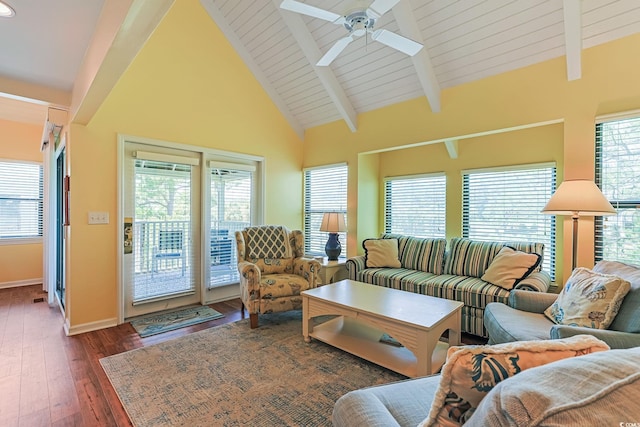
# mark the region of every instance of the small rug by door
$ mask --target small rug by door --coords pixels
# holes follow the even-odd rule
[[[331,414],[336,400],[349,391],[372,385],[386,383],[407,378],[315,340],[310,343],[303,342],[301,313],[294,311],[261,316],[259,329],[250,329],[248,319],[208,329],[150,346],[103,358],[100,362],[132,422],[135,427],[198,426],[331,426]]]
[[[207,306],[198,305],[171,311],[166,311],[145,316],[131,320],[130,323],[142,338],[161,333],[212,320],[223,317],[224,315],[213,309]]]

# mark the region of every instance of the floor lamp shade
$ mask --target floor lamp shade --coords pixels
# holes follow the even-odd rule
[[[325,246],[325,251],[328,257],[328,260],[337,260],[341,252],[341,245],[338,238],[338,233],[346,231],[346,226],[344,218],[344,214],[332,212],[333,213],[324,213],[320,229],[320,231],[327,232],[329,233],[329,238]]]
[[[565,180],[560,185],[544,207],[541,212],[546,214],[565,215],[571,215],[573,224],[572,237],[572,271],[576,266],[578,229],[578,218],[581,216],[594,216],[615,215],[616,211],[593,181],[589,180]]]

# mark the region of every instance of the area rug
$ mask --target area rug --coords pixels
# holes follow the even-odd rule
[[[295,311],[260,316],[260,328],[250,329],[248,319],[197,332],[172,340],[101,359],[100,362],[134,426],[330,426],[333,407],[336,400],[349,391],[372,385],[386,383],[406,378],[315,340],[306,344],[302,337],[301,314]]]
[[[130,323],[142,338],[173,330],[196,324],[223,317],[224,315],[213,309],[207,306],[198,305],[176,310],[166,311],[145,316],[131,320]]]

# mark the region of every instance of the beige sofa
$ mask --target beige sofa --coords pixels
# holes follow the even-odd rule
[[[464,423],[465,427],[480,426],[484,427],[513,425],[530,426],[554,425],[563,426],[636,426],[640,419],[640,347],[631,349],[602,351],[556,361],[524,370],[498,383],[484,396],[473,413]],[[335,404],[332,421],[335,427],[372,427],[417,426],[427,418],[434,399],[442,398],[438,394],[441,376],[435,375],[352,391],[341,397]]]
[[[544,245],[540,243],[505,242],[483,242],[462,238],[452,238],[447,247],[446,239],[432,239],[390,234],[383,234],[380,239],[399,239],[398,256],[401,264],[399,268],[366,268],[365,255],[349,258],[346,263],[350,279],[381,286],[463,302],[461,331],[484,337],[488,336],[483,322],[485,306],[490,303],[495,302],[508,303],[510,291],[480,279],[503,246],[509,246],[521,251],[536,253],[543,257]],[[550,286],[551,280],[548,273],[538,268],[516,285],[517,289],[546,292]]]

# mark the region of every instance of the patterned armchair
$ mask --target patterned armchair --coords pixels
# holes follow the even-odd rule
[[[249,312],[251,329],[258,327],[258,313],[262,314],[302,309],[301,291],[316,287],[319,280],[320,263],[314,259],[304,258],[304,234],[299,230],[291,231],[282,226],[256,226],[235,232],[240,280],[240,290],[243,307]]]

